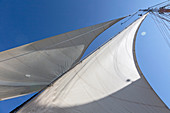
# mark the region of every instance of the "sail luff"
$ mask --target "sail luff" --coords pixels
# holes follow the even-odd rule
[[[29,103],[24,106],[19,112],[49,112],[72,113],[81,113],[79,112],[88,113],[103,113],[107,112],[109,113],[113,112],[120,113],[130,113],[135,112],[141,113],[148,112],[161,113],[159,112],[169,113],[169,111],[162,102],[159,98],[153,91],[147,83],[143,76],[140,76],[136,68],[133,55],[134,55],[133,49],[134,47],[134,38],[136,37],[136,33],[140,25],[146,16],[147,14],[142,17],[133,23],[123,31],[110,41],[97,50],[69,71],[63,76],[59,79],[51,86],[49,87],[43,92]]]

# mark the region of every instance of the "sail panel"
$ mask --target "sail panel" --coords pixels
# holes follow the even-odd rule
[[[0,89],[1,93],[0,95],[0,99],[4,99],[29,93],[42,89],[45,85],[49,84],[52,80],[59,76],[66,71],[76,64],[80,59],[91,42],[101,33],[112,25],[124,18],[125,17],[121,18],[102,23],[95,25],[72,31],[62,34],[45,39],[35,42],[18,47],[13,49],[2,52],[0,52]],[[10,89],[17,89],[16,91],[14,90],[10,90],[6,89],[6,87],[10,87]]]
[[[110,41],[100,48],[69,71],[59,79],[51,86],[46,89],[46,90],[36,97],[30,102],[23,107],[19,112],[23,113],[32,112],[30,113],[39,112],[48,112],[71,113],[126,113],[169,113],[168,109],[165,105],[155,93],[149,85],[143,76],[139,74],[134,61],[134,54],[133,50],[134,38],[136,38],[136,33],[141,23],[147,15],[147,14],[136,21],[115,37]]]

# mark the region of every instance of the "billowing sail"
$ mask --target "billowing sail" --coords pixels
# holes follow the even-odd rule
[[[169,113],[169,110],[152,89],[145,79],[141,73],[136,61],[134,46],[137,31],[142,21],[143,21],[147,14],[136,21],[129,26],[110,41],[96,51],[81,62],[55,82],[52,86],[48,87],[46,90],[36,97],[22,108],[21,108],[19,112],[26,113],[54,113],[116,113]]]
[[[80,29],[59,35],[42,40],[9,50],[0,53],[0,99],[10,98],[13,97],[39,90],[49,83],[58,76],[60,76],[60,75],[71,67],[75,65],[80,59],[91,42],[100,34],[105,30],[115,23],[119,21],[124,18],[125,17],[113,20],[103,23]]]

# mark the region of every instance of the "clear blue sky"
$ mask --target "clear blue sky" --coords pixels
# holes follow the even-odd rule
[[[131,14],[135,12],[141,8],[146,8],[153,5],[163,1],[164,0],[0,0],[0,51],[2,51],[16,47],[22,45],[35,41],[66,32],[88,26],[107,21],[113,19]],[[149,82],[156,92],[163,100],[169,108],[170,106],[170,55],[170,50],[163,39],[161,35],[150,16],[148,16],[143,23],[138,33],[136,46],[137,52],[137,59],[142,71]],[[134,18],[123,25],[117,24],[98,37],[87,50],[86,55],[91,51],[92,51],[107,40],[118,32],[122,30],[125,26],[134,20]],[[3,101],[0,101],[0,113],[7,113],[16,107],[34,94],[30,95],[16,98]],[[145,36],[141,35],[142,32],[146,32]]]

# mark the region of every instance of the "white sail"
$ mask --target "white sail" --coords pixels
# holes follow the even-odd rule
[[[36,97],[30,102],[23,107],[19,112],[26,113],[54,113],[116,113],[169,113],[169,110],[152,89],[145,79],[140,70],[136,61],[135,50],[135,44],[136,34],[139,27],[142,21],[143,21],[147,14],[136,21],[115,37],[110,41],[100,48],[69,71],[59,79],[51,86],[46,89],[46,90]]]
[[[60,75],[78,62],[84,53],[87,48],[94,39],[105,30],[115,23],[124,18],[125,17],[113,20],[99,24],[69,32],[42,40],[9,50],[2,52],[0,52],[0,99],[4,99],[13,97],[39,90],[49,83],[58,76]]]

